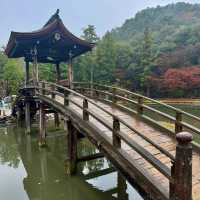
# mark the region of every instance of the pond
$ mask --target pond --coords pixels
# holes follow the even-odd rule
[[[37,134],[27,135],[24,134],[24,129],[13,126],[9,127],[0,127],[0,199],[5,200],[88,200],[112,200],[116,199],[123,200],[128,200],[132,199],[137,200],[142,200],[144,195],[139,191],[137,187],[134,188],[115,170],[110,162],[104,158],[79,163],[77,175],[71,177],[66,175],[64,166],[67,150],[65,132],[61,130],[48,131],[48,135],[47,139],[48,147],[40,149],[38,146]],[[81,139],[78,146],[78,152],[79,156],[94,154],[98,150],[86,139]]]

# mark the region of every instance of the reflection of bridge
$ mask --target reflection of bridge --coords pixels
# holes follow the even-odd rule
[[[16,102],[15,110],[18,116],[22,116],[22,111],[25,110],[25,117],[27,134],[31,132],[31,118],[39,108],[40,134],[40,144],[45,145],[45,114],[53,112],[58,123],[58,113],[64,116],[66,125],[68,132],[68,172],[71,174],[75,172],[77,160],[77,132],[83,133],[106,157],[110,159],[117,169],[133,184],[137,182],[144,191],[151,195],[153,199],[162,199],[191,200],[193,195],[193,200],[200,199],[199,189],[200,187],[200,173],[199,146],[195,144],[191,145],[192,137],[190,133],[181,131],[190,131],[198,139],[200,132],[199,128],[200,118],[184,112],[167,105],[143,96],[119,88],[100,85],[73,83],[73,74],[72,59],[88,51],[92,50],[94,44],[82,40],[73,35],[67,30],[59,16],[57,11],[50,19],[43,28],[35,32],[21,33],[12,32],[6,50],[6,54],[11,58],[25,57],[26,67],[26,71],[25,84],[22,88]],[[45,82],[39,82],[37,62],[56,64],[57,84]],[[61,81],[59,64],[62,62],[68,62],[68,81]],[[33,62],[33,84],[30,83],[29,62]],[[157,104],[162,107],[165,111],[161,111],[149,105],[149,103]],[[166,124],[170,125],[171,129],[166,128]],[[191,147],[194,146],[193,157]],[[171,123],[165,123],[166,120]],[[161,124],[159,121],[165,121]]]
[[[49,145],[49,149],[38,149],[35,142],[31,139],[30,135],[22,137],[22,135],[16,134],[19,148],[20,156],[28,176],[24,180],[24,187],[30,199],[42,199],[47,200],[54,199],[65,199],[66,197],[70,200],[78,199],[95,200],[99,200],[104,198],[110,200],[118,199],[121,200],[128,200],[128,195],[126,192],[127,187],[126,182],[118,173],[117,186],[107,191],[103,191],[94,186],[90,184],[87,180],[91,180],[95,178],[103,176],[114,172],[113,168],[100,169],[85,175],[66,177],[63,172],[64,172],[63,166],[59,157],[58,154],[63,154],[63,148],[64,144],[63,139],[65,140],[65,136],[59,137],[59,139]],[[88,163],[91,167],[97,164],[94,162],[92,163]],[[60,142],[61,146],[57,146],[56,142]],[[50,141],[54,140],[58,138],[51,138]],[[56,144],[56,156],[54,150]],[[117,197],[112,196],[113,194],[117,194]]]

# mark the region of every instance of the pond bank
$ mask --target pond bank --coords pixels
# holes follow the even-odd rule
[[[200,105],[200,98],[191,99],[185,98],[170,98],[166,99],[156,99],[164,103],[169,104],[187,104]]]

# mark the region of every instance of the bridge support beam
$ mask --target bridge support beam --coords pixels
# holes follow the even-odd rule
[[[56,63],[56,76],[58,77],[56,77],[58,84],[61,78],[60,71],[60,64],[58,63]]]
[[[45,114],[44,105],[41,101],[39,109],[39,146],[41,147],[45,147],[46,145],[46,125]]]
[[[68,70],[68,80],[69,88],[72,89],[73,89],[73,73],[72,58],[72,53],[69,53],[69,57]]]
[[[25,67],[25,87],[27,87],[29,83],[30,74],[29,73],[29,61],[28,57],[25,57],[25,64],[26,62]]]
[[[174,197],[172,194],[170,198],[172,200],[192,200],[192,147],[191,143],[192,139],[192,135],[189,133],[185,132],[181,132],[176,135],[176,137],[178,144],[176,148],[176,153],[174,174]]]
[[[59,118],[59,114],[57,112],[55,113],[54,114],[54,119],[55,127],[57,127],[58,128],[60,124]]]
[[[128,200],[129,198],[129,196],[127,192],[126,193],[127,189],[127,185],[126,180],[118,171],[117,176],[117,185],[118,199],[123,200]]]
[[[30,109],[30,103],[28,98],[26,96],[25,101],[25,125],[26,133],[29,134],[31,133],[31,124]]]
[[[68,144],[67,149],[67,156],[68,158],[66,162],[66,171],[68,175],[72,175],[76,173],[77,163],[77,135],[77,131],[73,125],[71,120],[68,120],[67,123],[67,132],[68,130],[67,139]]]

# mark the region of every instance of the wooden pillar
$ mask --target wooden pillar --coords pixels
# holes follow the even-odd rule
[[[67,155],[68,157],[66,165],[66,170],[68,175],[72,175],[76,173],[77,163],[77,132],[74,126],[73,125],[71,120],[69,119],[67,122],[67,133],[68,131],[67,138],[68,145],[67,150],[68,148]]]
[[[68,117],[64,116],[64,130],[66,131],[68,131],[67,122],[69,120]],[[67,133],[68,133],[69,132],[67,132]]]
[[[68,78],[69,88],[72,89],[73,89],[73,73],[72,58],[72,53],[69,53],[69,57],[68,68]]]
[[[60,64],[58,63],[56,63],[56,76],[57,82],[59,82],[61,78],[60,71]]]
[[[87,111],[88,107],[88,103],[87,99],[84,99],[83,102],[83,120],[88,121],[89,121],[89,113]]]
[[[182,118],[182,113],[178,112],[176,112],[176,116],[175,127],[175,132],[176,134],[180,132],[182,132],[183,129],[181,124]]]
[[[126,193],[127,189],[127,185],[126,180],[118,171],[117,173],[117,192],[118,196],[117,196],[119,200],[128,200],[129,198],[129,196],[127,192]]]
[[[56,113],[55,111],[54,116],[55,127],[59,127],[60,123],[59,119],[59,115],[57,111]],[[52,92],[51,97],[54,101],[56,97],[56,96],[54,92],[56,91],[56,89],[55,85],[53,85],[51,86]]]
[[[25,121],[26,133],[29,134],[31,133],[31,124],[30,109],[30,102],[28,97],[25,97]]]
[[[59,118],[59,114],[56,112],[55,114],[54,112],[54,117],[55,127],[57,127],[58,128],[60,124]]]
[[[175,165],[174,180],[174,195],[173,200],[192,200],[192,147],[191,143],[192,139],[192,135],[190,133],[186,132],[181,132],[176,135],[176,138],[178,143],[176,149]]]
[[[114,117],[113,120],[113,146],[117,148],[120,148],[121,146],[121,140],[119,136],[118,137],[118,133],[120,130],[120,123],[118,119]]]
[[[113,87],[111,93],[112,91],[112,101],[115,105],[117,102],[116,93],[116,89],[117,88]]]
[[[46,146],[46,125],[45,114],[44,105],[41,101],[40,103],[39,112],[39,146],[42,147]]]
[[[25,58],[25,87],[27,87],[29,83],[30,76],[29,71],[29,62],[28,58]]]
[[[141,115],[143,114],[143,105],[142,107],[143,101],[143,97],[138,97],[137,111],[138,114]]]

